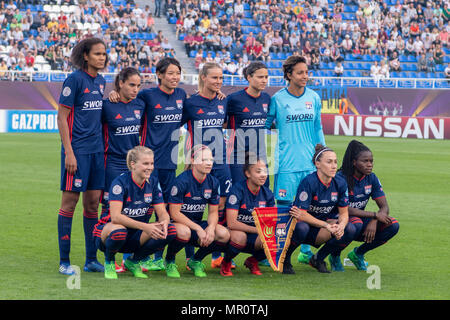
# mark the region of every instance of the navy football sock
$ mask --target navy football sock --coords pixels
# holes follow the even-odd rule
[[[83,225],[85,238],[86,258],[86,262],[95,261],[97,260],[97,249],[95,243],[95,239],[93,235],[94,226],[98,223],[98,212],[89,212],[83,211]]]
[[[70,264],[70,250],[71,244],[70,240],[71,236],[71,232],[73,216],[74,212],[67,212],[61,209],[60,209],[58,213],[58,238],[60,258],[60,264]]]
[[[356,229],[354,225],[350,223],[348,223],[344,230],[344,235],[339,240],[333,237],[324,244],[319,250],[316,255],[317,261],[323,261],[330,253],[342,250],[354,239]]]
[[[165,260],[169,262],[175,262],[175,257],[178,252],[184,247],[185,247],[189,240],[185,240],[175,237],[175,239],[169,243],[167,250],[166,257],[166,259]]]
[[[227,262],[229,262],[239,254],[245,247],[233,242],[234,241],[229,241],[229,242],[226,249],[224,259]]]
[[[395,219],[395,222],[389,225],[384,227],[380,230],[376,233],[374,240],[370,243],[364,243],[356,249],[356,253],[360,255],[364,255],[365,253],[378,247],[384,244],[398,233],[399,229],[399,225],[397,221]]]
[[[226,250],[226,243],[222,243],[217,241],[213,241],[208,247],[200,247],[194,255],[192,260],[201,261],[209,254],[215,251],[219,251],[222,252]]]
[[[192,258],[192,255],[193,257],[195,251],[195,247],[189,244],[185,246],[185,253],[186,259],[188,259]]]
[[[105,242],[105,262],[110,263],[115,261],[114,255],[122,248],[122,246],[125,244],[127,235],[127,230],[122,228],[123,229],[117,229],[112,231],[107,238]]]
[[[291,241],[290,246],[288,248],[285,255],[285,263],[291,264],[291,257],[293,252],[297,249],[300,244],[292,240]]]
[[[259,249],[261,250],[255,250],[253,253],[253,257],[255,257],[257,261],[262,261],[266,259],[267,258],[265,254],[264,249]]]

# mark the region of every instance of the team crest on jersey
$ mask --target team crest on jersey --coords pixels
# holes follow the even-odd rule
[[[263,109],[266,114],[268,111],[268,104],[262,104]]]
[[[313,105],[312,102],[305,102],[305,105],[306,109],[312,109]]]
[[[136,119],[141,119],[141,117],[140,110],[134,110],[134,112]]]
[[[266,201],[259,201],[259,206],[260,208],[265,207],[266,207]]]
[[[331,201],[337,201],[338,197],[338,193],[336,192],[332,192],[331,195]]]
[[[99,87],[101,93],[103,96],[104,90],[104,85],[102,84],[100,84]]]
[[[212,194],[212,190],[210,189],[205,189],[204,191],[204,195],[203,195],[205,199],[210,199]]]
[[[219,113],[224,114],[224,109],[223,105],[219,105],[217,106],[218,108]]]
[[[75,179],[74,182],[74,186],[77,187],[81,187],[82,185],[82,179]]]
[[[152,193],[146,193],[148,194],[144,194],[144,201],[147,203],[151,203],[152,199]]]
[[[286,197],[287,193],[287,190],[283,189],[279,189],[279,194],[278,192],[279,197],[283,198]]]
[[[368,185],[364,187],[365,189],[365,194],[367,195],[371,193],[372,189],[372,185]]]
[[[183,101],[181,100],[176,100],[177,107],[178,109],[182,109],[183,107]]]

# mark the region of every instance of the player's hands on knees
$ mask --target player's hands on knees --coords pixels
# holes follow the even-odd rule
[[[152,239],[165,239],[163,228],[161,228],[161,223],[157,222],[158,223],[149,223],[145,226],[143,231],[149,235]]]
[[[205,246],[208,246],[214,241],[215,237],[215,227],[208,226],[205,230],[206,233]]]
[[[376,234],[377,224],[378,221],[376,219],[372,219],[367,225],[366,229],[365,229],[363,234],[364,238],[364,242],[369,243],[371,243],[374,239]]]
[[[197,234],[199,239],[198,239],[200,247],[206,247],[206,240],[207,236],[206,231],[201,228],[200,227],[197,231],[196,229]]]
[[[295,206],[292,206],[289,212],[289,214],[295,218],[296,218],[299,222],[302,214],[302,210]]]
[[[112,90],[109,94],[108,98],[110,102],[114,103],[118,103],[120,101],[120,97],[119,93],[114,90]]]
[[[77,161],[75,155],[72,153],[66,153],[65,160],[65,168],[67,171],[69,175],[74,175],[77,170]]]
[[[166,239],[168,231],[168,221],[166,220],[159,222],[161,230],[163,231],[163,239]]]
[[[379,210],[376,214],[376,220],[377,220],[384,224],[391,224],[392,222],[392,221],[391,217],[384,212],[380,211]]]
[[[334,235],[338,241],[339,240],[340,240],[344,234],[345,226],[345,225],[339,223],[334,225],[336,226]]]

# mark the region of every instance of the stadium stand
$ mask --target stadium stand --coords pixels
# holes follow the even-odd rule
[[[415,78],[419,62],[418,58],[423,52],[426,56],[425,73],[421,75],[427,78],[445,78],[444,70],[449,61],[448,35],[449,29],[448,21],[450,14],[447,1],[424,1],[390,0],[385,1],[347,0],[314,0],[310,1],[296,0],[274,0],[248,1],[244,0],[192,1],[169,1],[167,13],[168,22],[177,25],[179,39],[190,43],[193,33],[204,38],[186,46],[188,55],[195,58],[200,49],[205,61],[213,59],[224,66],[232,60],[239,66],[237,73],[241,74],[243,68],[250,60],[264,60],[272,70],[271,75],[276,74],[280,66],[279,62],[292,54],[300,54],[306,57],[314,76],[333,76],[337,61],[341,61],[344,68],[343,76],[350,77],[371,76],[370,70],[375,61],[386,65],[382,73],[371,73],[375,78],[398,77]]]
[[[368,0],[215,0],[166,0],[162,9],[168,23],[175,25],[178,39],[185,44],[186,52],[177,55],[186,54],[194,60],[198,69],[207,61],[216,61],[222,65],[226,75],[241,75],[244,67],[252,60],[264,60],[269,68],[269,76],[274,77],[268,85],[283,84],[281,68],[282,61],[294,53],[306,56],[313,77],[334,77],[337,63],[344,68],[340,75],[344,78],[332,80],[344,84],[351,78],[372,77],[365,80],[368,84],[386,82],[386,86],[399,81],[383,81],[399,78],[407,84],[418,78],[431,79],[448,79],[445,69],[450,65],[448,40],[450,12],[447,1]],[[31,72],[55,70],[69,72],[73,69],[69,60],[71,49],[82,37],[97,36],[102,37],[108,45],[110,63],[106,71],[112,73],[126,66],[135,66],[145,74],[154,73],[157,61],[164,56],[176,56],[172,46],[161,33],[156,33],[152,13],[148,5],[141,7],[132,0],[109,0],[105,1],[83,0],[28,0],[6,1],[0,0],[0,78],[7,80],[10,74],[1,71],[12,70]],[[52,74],[50,81],[56,81],[62,77]],[[240,79],[235,79],[232,84],[239,84]],[[40,80],[38,73],[33,80]]]

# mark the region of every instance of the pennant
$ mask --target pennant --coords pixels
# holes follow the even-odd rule
[[[290,240],[296,224],[298,221],[289,214],[289,207],[269,207],[265,208],[256,208],[252,213],[253,218],[258,231],[258,234],[263,243],[265,254],[271,266],[274,271],[282,272],[286,252],[290,244]]]

